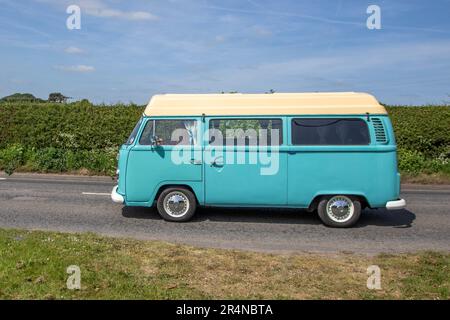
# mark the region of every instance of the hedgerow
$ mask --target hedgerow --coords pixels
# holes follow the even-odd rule
[[[143,111],[143,107],[134,105],[94,106],[88,103],[52,104],[2,103],[0,107],[0,150],[14,143],[19,143],[26,147],[43,148],[51,147],[69,150],[85,150],[102,149],[110,147],[116,147],[125,141]]]
[[[415,175],[421,173],[429,174],[432,173],[443,173],[450,177],[450,106],[429,106],[413,107],[393,106],[387,108],[391,118],[395,131],[398,148],[398,152],[399,168],[401,172]]]
[[[0,103],[0,169],[10,173],[19,167],[24,170],[46,172],[64,172],[85,169],[94,174],[113,174],[118,146],[125,141],[144,110],[144,106],[130,105],[92,105],[86,102],[79,102],[67,104],[21,102],[17,103]],[[394,127],[398,146],[399,168],[401,172],[413,174],[443,172],[450,175],[450,106],[405,107],[401,106],[387,106]]]
[[[400,148],[412,151],[417,151],[427,157],[439,157],[445,154],[449,155],[450,151],[450,106],[407,107],[394,106],[396,107],[387,107],[395,132],[398,146]]]

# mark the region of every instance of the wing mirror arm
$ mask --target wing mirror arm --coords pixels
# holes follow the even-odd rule
[[[157,147],[161,146],[163,143],[163,139],[158,137],[159,136],[153,136],[151,140],[151,142],[152,146]]]

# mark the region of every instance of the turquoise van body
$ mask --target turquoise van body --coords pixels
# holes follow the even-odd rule
[[[153,206],[162,190],[170,186],[184,186],[193,192],[200,206],[312,208],[320,197],[326,195],[355,195],[361,198],[364,206],[372,208],[389,208],[389,202],[394,209],[405,207],[403,202],[398,204],[400,196],[400,176],[397,170],[397,148],[394,133],[390,119],[386,114],[355,115],[317,114],[281,116],[275,114],[260,116],[183,116],[177,117],[143,116],[139,123],[134,141],[121,146],[118,158],[118,184],[113,191],[113,200],[128,206]],[[204,133],[210,126],[210,121],[217,119],[280,119],[282,123],[282,143],[273,151],[271,146],[266,147],[269,152],[279,152],[279,167],[277,173],[272,175],[260,175],[263,163],[227,164],[227,157],[243,157],[248,158],[261,151],[259,146],[224,146],[223,157],[218,161],[205,155],[209,142]],[[292,140],[292,119],[321,119],[337,118],[342,119],[358,119],[366,123],[371,141],[366,145],[293,145]],[[193,155],[188,163],[176,164],[171,161],[171,154],[176,146],[169,145],[141,145],[139,141],[147,122],[164,119],[188,119],[197,121],[199,139],[196,145],[183,146],[184,151]]]
[[[281,94],[263,94],[156,95],[152,98],[127,142],[121,146],[118,158],[118,184],[111,193],[112,201],[129,206],[156,207],[161,217],[168,221],[182,222],[191,219],[197,206],[258,207],[299,208],[316,211],[324,224],[331,227],[350,227],[359,220],[363,208],[403,209],[407,204],[400,197],[400,176],[397,169],[397,148],[393,128],[385,108],[373,96],[363,93],[303,93]]]

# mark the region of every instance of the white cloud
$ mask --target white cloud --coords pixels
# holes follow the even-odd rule
[[[72,66],[55,66],[55,68],[61,71],[70,72],[88,73],[91,72],[95,71],[95,69],[93,66],[81,65],[74,65]]]
[[[69,54],[79,54],[84,53],[84,50],[83,50],[79,48],[74,46],[69,46],[71,47],[67,47],[64,51]]]
[[[267,37],[272,35],[272,32],[268,29],[265,27],[259,25],[255,25],[250,29],[257,35],[263,37]]]
[[[100,8],[94,7],[96,8],[86,7],[86,13],[93,16],[104,18],[120,18],[128,20],[157,20],[158,17],[148,12],[142,11],[128,11],[130,12],[125,11],[107,8],[102,7]],[[83,10],[84,6],[81,6],[82,11]]]
[[[131,12],[125,13],[127,18],[131,20],[158,20],[159,18],[155,15],[148,12],[142,11],[133,11],[135,12]]]
[[[80,6],[81,10],[81,14],[86,14],[92,16],[104,18],[118,18],[128,20],[159,20],[158,16],[155,15],[147,11],[126,11],[110,7],[105,1],[101,0],[62,0],[37,0],[35,1],[49,3],[60,6],[62,5],[67,6],[73,4]]]
[[[219,21],[226,23],[235,23],[239,20],[236,16],[228,14],[224,15],[219,18]]]
[[[216,35],[214,39],[215,39],[216,42],[221,43],[225,41],[226,40],[224,36],[220,35]]]

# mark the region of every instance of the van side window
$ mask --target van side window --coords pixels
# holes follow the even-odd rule
[[[370,143],[370,138],[368,128],[366,123],[363,119],[315,118],[298,118],[292,120],[292,145],[366,145]]]
[[[162,145],[193,145],[197,144],[197,138],[198,128],[197,121],[192,119],[185,119],[181,120],[148,120],[139,141],[140,145],[151,145],[154,138],[162,139]]]
[[[209,144],[214,145],[228,145],[232,146],[243,145],[277,146],[282,144],[282,119],[213,119],[209,121]]]

